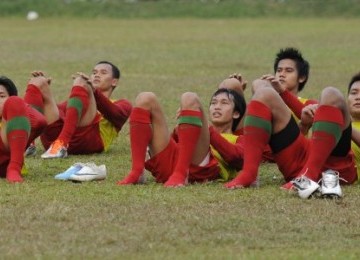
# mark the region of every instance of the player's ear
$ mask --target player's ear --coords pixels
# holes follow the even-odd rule
[[[111,84],[113,88],[114,89],[117,85],[119,81],[120,80],[115,78],[113,79],[112,80],[112,84]]]
[[[299,78],[298,81],[299,83],[303,83],[307,78],[306,76],[303,76]]]
[[[238,111],[234,111],[233,116],[232,115],[233,119],[238,119],[240,117],[240,113]]]

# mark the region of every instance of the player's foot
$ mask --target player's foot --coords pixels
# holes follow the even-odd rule
[[[330,169],[322,173],[322,178],[321,191],[321,195],[324,197],[334,197],[341,198],[342,196],[342,191],[339,182],[339,172]]]
[[[255,176],[255,177],[249,174],[245,174],[244,172],[240,172],[234,179],[224,184],[225,187],[229,189],[236,189],[249,187],[253,186],[257,186],[255,185],[258,179],[258,176]]]
[[[288,182],[284,184],[280,187],[280,189],[288,191],[292,191],[296,189],[295,188],[291,180],[290,182]]]
[[[293,184],[300,198],[306,199],[313,195],[315,192],[319,190],[320,185],[316,182],[303,175],[303,176],[297,178],[292,181]]]
[[[6,176],[7,181],[11,183],[16,183],[23,182],[23,178],[21,176],[20,172],[18,172],[14,170],[8,170]]]
[[[68,153],[67,152],[67,146],[60,140],[58,139],[54,141],[49,148],[45,153],[41,155],[41,158],[47,159],[52,158],[63,158],[67,157]]]
[[[185,174],[173,173],[170,177],[164,184],[165,187],[174,187],[174,188],[178,187],[182,187],[186,185],[188,181],[187,178],[188,174]]]
[[[126,185],[137,184],[141,184],[145,183],[144,171],[140,175],[140,177],[138,173],[130,172],[124,179],[117,182],[116,184],[119,185]]]

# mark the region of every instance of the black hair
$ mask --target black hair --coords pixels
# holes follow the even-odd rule
[[[360,81],[360,72],[359,72],[352,77],[348,86],[348,93],[350,93],[351,87],[353,84],[354,83],[358,81]]]
[[[121,75],[119,68],[112,63],[108,61],[101,61],[99,62],[95,65],[102,64],[107,64],[111,66],[112,68],[112,72],[113,78],[119,79]]]
[[[295,61],[299,76],[299,77],[303,77],[306,79],[301,83],[299,83],[299,86],[298,91],[300,92],[304,87],[308,79],[309,75],[310,66],[308,61],[304,59],[301,53],[298,49],[290,47],[284,49],[280,49],[276,56],[274,63],[274,72],[276,72],[280,61],[286,59],[290,59],[294,61]]]
[[[7,91],[9,96],[16,96],[18,95],[18,91],[16,86],[15,85],[13,81],[5,76],[0,76],[0,85],[3,85]]]
[[[225,88],[220,88],[212,95],[211,100],[216,96],[222,93],[226,93],[228,97],[228,98],[234,102],[234,113],[235,111],[239,113],[239,118],[237,118],[233,119],[232,128],[233,133],[236,130],[239,123],[244,115],[246,111],[246,102],[243,96],[233,90]]]

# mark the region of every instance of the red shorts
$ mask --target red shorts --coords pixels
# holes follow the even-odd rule
[[[276,161],[278,165],[279,170],[283,174],[285,181],[290,181],[295,178],[302,174],[301,170],[302,170],[304,166],[309,155],[310,140],[301,134],[300,134],[296,140],[290,145],[286,148],[279,152],[274,155]],[[344,184],[350,184],[354,183],[357,179],[357,173],[355,165],[354,157],[351,151],[347,156],[340,157],[330,156],[325,163],[322,171],[330,169],[334,170],[339,172],[339,176],[347,182],[341,182]]]
[[[99,127],[100,115],[97,115],[91,124],[87,126],[81,127],[77,127],[70,141],[68,149],[68,154],[86,154],[99,153],[104,150],[104,146],[103,141],[101,137]],[[42,133],[41,138],[42,143],[45,149],[48,149],[52,142],[56,140],[60,133],[63,127],[65,114],[64,107],[58,105],[59,109],[59,114],[60,118],[56,121],[46,127],[45,131]]]
[[[145,168],[152,173],[156,180],[156,182],[165,183],[171,175],[175,167],[178,156],[178,146],[176,142],[171,138],[169,143],[165,149],[151,158],[145,162]],[[190,183],[197,182],[204,182],[214,180],[219,178],[219,169],[217,160],[210,154],[209,162],[205,166],[191,165],[190,164],[188,180]]]

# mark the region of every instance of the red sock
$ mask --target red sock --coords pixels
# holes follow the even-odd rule
[[[170,177],[164,185],[168,187],[172,187],[181,186],[185,185],[188,175],[189,167],[191,163],[192,157],[200,135],[201,131],[202,121],[201,122],[202,114],[200,111],[188,110],[181,110],[179,117],[178,135],[179,141],[178,143],[179,147],[179,152],[177,161],[175,166],[174,171]]]
[[[130,128],[130,139],[131,147],[132,163],[132,167],[130,173],[122,180],[117,182],[118,185],[134,184],[138,183],[140,177],[143,173],[147,147],[150,142],[152,137],[151,120],[151,115],[149,111],[141,108],[135,107],[132,111],[129,118]]]
[[[305,165],[302,171],[307,177],[315,181],[319,180],[322,167],[333,150],[337,144],[341,136],[342,132],[342,127],[344,123],[342,112],[338,108],[331,106],[321,105],[317,110],[314,117],[314,122],[312,128],[312,135],[310,143],[310,149],[309,156]]]
[[[256,181],[259,166],[262,160],[262,155],[265,148],[268,143],[271,134],[272,128],[271,122],[272,116],[270,109],[264,104],[253,99],[247,106],[247,113],[244,122],[244,163],[242,171],[240,171],[236,178],[224,185],[228,188],[244,187],[248,187]]]
[[[21,176],[21,169],[23,165],[24,159],[24,152],[26,148],[27,143],[30,130],[30,123],[26,115],[26,109],[24,101],[20,98],[15,96],[10,96],[6,101],[4,105],[3,112],[2,116],[6,122],[6,134],[10,152],[10,161],[7,170],[6,179],[10,182],[22,182],[23,180]]]
[[[88,109],[89,105],[89,95],[86,89],[82,87],[78,86],[74,86],[71,91],[69,99],[67,105],[64,123],[62,130],[58,137],[59,140],[62,140],[65,145],[66,145],[70,142],[71,138],[75,131],[78,123],[81,117],[85,114]]]
[[[41,91],[35,85],[29,84],[27,87],[24,98],[24,101],[31,106],[40,112],[43,113],[44,107],[43,99]]]

